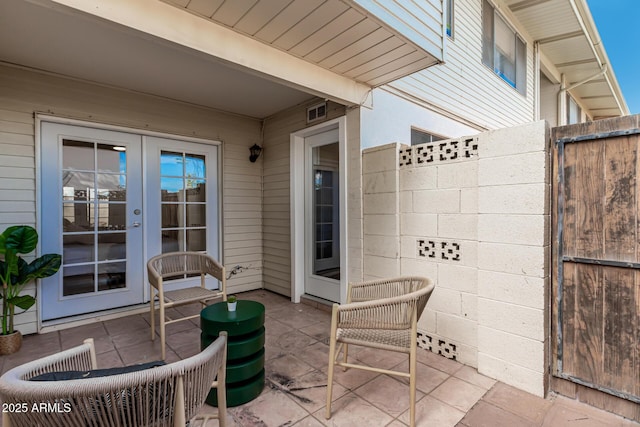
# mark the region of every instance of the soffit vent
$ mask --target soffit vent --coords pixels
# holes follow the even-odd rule
[[[307,109],[307,123],[311,123],[320,120],[325,119],[327,115],[327,103],[323,101],[323,103],[312,106]]]

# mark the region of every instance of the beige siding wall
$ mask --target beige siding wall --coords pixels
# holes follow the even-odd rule
[[[523,96],[482,63],[482,0],[455,1],[454,28],[454,39],[445,37],[445,49],[444,64],[434,66],[394,82],[389,86],[424,101],[439,110],[450,113],[480,127],[491,129],[507,127],[528,122],[533,119],[534,103],[534,87],[532,42],[524,31],[518,31],[527,43],[527,97]],[[517,22],[509,17],[504,17],[518,30]]]
[[[0,229],[17,224],[37,225],[34,112],[94,122],[222,141],[223,165],[223,215],[224,261],[229,271],[236,265],[244,267],[228,281],[230,293],[262,287],[262,232],[261,228],[262,206],[262,158],[255,164],[250,163],[248,147],[260,141],[260,121],[169,100],[86,83],[6,66],[0,66]],[[16,318],[21,330],[26,333],[36,332],[36,310],[32,309],[27,313]]]
[[[263,279],[265,288],[286,296],[291,296],[291,256],[290,223],[290,137],[291,133],[310,126],[306,122],[306,108],[317,103],[316,99],[305,104],[289,110],[284,111],[265,120],[264,125],[263,155],[264,167],[263,207],[264,259]],[[329,102],[326,121],[345,115],[345,106]],[[322,122],[312,122],[315,125]]]

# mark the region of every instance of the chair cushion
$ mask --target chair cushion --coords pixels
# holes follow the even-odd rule
[[[165,362],[160,360],[146,363],[121,367],[83,371],[62,371],[46,373],[31,378],[30,381],[59,381],[74,380],[109,376],[141,371],[159,366],[165,365]]]

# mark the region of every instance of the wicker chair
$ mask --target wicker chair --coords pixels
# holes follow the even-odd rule
[[[161,341],[162,359],[166,359],[166,341],[165,326],[172,323],[199,317],[199,314],[171,319],[165,311],[172,307],[196,302],[200,302],[203,307],[212,299],[220,298],[226,302],[226,291],[225,268],[209,255],[196,252],[172,252],[155,256],[147,261],[148,277],[150,285],[150,306],[151,338],[155,341],[155,308],[157,299],[159,314],[159,330]],[[200,286],[197,286],[174,290],[165,290],[164,279],[184,278],[193,275],[200,275]],[[206,288],[205,281],[207,275],[214,277],[220,282],[219,290],[211,290]]]
[[[0,377],[0,397],[9,411],[3,411],[3,427],[87,426],[168,427],[185,426],[188,420],[195,419],[198,411],[203,405],[212,386],[217,388],[219,425],[224,427],[226,420],[226,401],[225,380],[227,336],[224,331],[220,337],[199,354],[178,362],[140,371],[108,376],[59,381],[28,381],[33,377],[50,372],[76,370],[85,371],[96,368],[96,357],[92,338],[87,340],[82,345],[14,368]],[[210,417],[200,417],[205,424]]]
[[[335,364],[344,368],[353,368],[400,376],[409,377],[410,393],[410,425],[415,426],[416,368],[417,334],[417,321],[422,313],[435,286],[430,279],[421,277],[403,277],[385,280],[380,280],[349,284],[347,303],[342,305],[334,304],[332,311],[326,413],[327,420],[331,417],[331,410],[333,375]],[[349,344],[405,353],[409,354],[409,372],[394,371],[347,362]],[[342,361],[337,359],[341,350],[343,354]]]

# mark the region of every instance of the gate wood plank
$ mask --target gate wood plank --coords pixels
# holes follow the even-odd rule
[[[573,256],[578,256],[576,244],[576,219],[577,205],[576,190],[578,177],[576,176],[577,170],[577,153],[579,148],[577,144],[570,144],[565,146],[563,157],[564,186],[563,187],[563,205],[564,209],[563,224],[563,247],[564,255]]]
[[[595,265],[583,264],[577,264],[576,287],[577,298],[576,303],[576,341],[574,346],[576,359],[575,376],[596,384],[603,384],[603,375],[602,368],[603,352],[604,312],[603,293],[604,289],[603,282],[603,267]]]
[[[602,142],[605,147],[605,165],[603,178],[605,185],[604,235],[604,259],[637,262],[636,235],[636,177],[637,145],[629,137],[621,137],[607,140]]]
[[[604,352],[602,385],[630,394],[634,394],[638,378],[634,376],[634,355],[637,345],[636,332],[637,316],[631,303],[635,298],[635,291],[637,286],[636,279],[639,275],[634,271],[629,269],[610,267],[603,267],[604,275]]]
[[[577,264],[571,263],[564,263],[563,297],[562,301],[563,317],[562,331],[563,333],[563,355],[562,359],[563,365],[563,371],[566,373],[576,373],[578,363],[576,351],[576,295],[576,270]]]
[[[578,147],[576,170],[575,194],[578,200],[577,211],[576,249],[577,256],[587,258],[601,258],[604,254],[604,223],[603,219],[604,211],[605,184],[603,175],[604,167],[604,141],[590,141],[578,144],[569,144]]]

